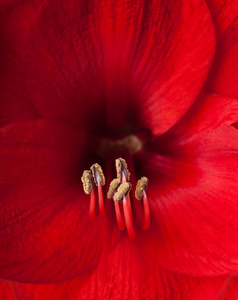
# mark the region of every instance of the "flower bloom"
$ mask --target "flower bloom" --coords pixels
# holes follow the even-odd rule
[[[0,276],[3,280],[0,286],[2,299],[175,299],[214,299],[218,297],[236,297],[235,276],[238,266],[238,207],[237,203],[238,131],[238,33],[237,1],[194,0],[166,1],[131,1],[21,0],[3,0],[0,5],[1,20],[0,161],[1,170],[0,181]],[[106,199],[111,180],[120,180],[112,193],[112,199]],[[135,188],[140,177],[141,183],[137,190],[140,200],[135,199]],[[85,191],[90,195],[84,193],[81,180],[82,174]],[[131,178],[126,176],[126,164]]]

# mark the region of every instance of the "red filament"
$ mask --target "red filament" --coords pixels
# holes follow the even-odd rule
[[[89,214],[89,218],[91,221],[95,219],[95,208],[96,204],[95,193],[93,189],[92,188],[90,195],[90,201]]]
[[[129,238],[132,239],[136,238],[135,237],[135,232],[133,227],[133,223],[130,212],[129,205],[127,200],[125,196],[123,198],[123,207],[125,219],[125,222]],[[130,197],[129,200],[130,202]]]
[[[145,230],[149,229],[150,225],[150,212],[147,196],[145,191],[143,191],[143,198],[144,214],[144,219],[143,230]]]
[[[132,210],[131,205],[129,193],[127,196],[126,194],[126,199],[128,206],[128,208],[130,215],[131,220],[133,220]]]
[[[107,216],[106,215],[103,196],[102,186],[100,182],[99,181],[98,188],[98,193],[99,209],[100,215],[103,217]]]
[[[125,225],[123,220],[120,208],[120,205],[118,201],[114,201],[115,211],[117,221],[119,229],[122,231],[125,229]]]

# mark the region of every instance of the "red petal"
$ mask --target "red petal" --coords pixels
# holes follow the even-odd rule
[[[237,171],[238,161],[238,131],[232,124],[238,121],[238,104],[236,100],[211,95],[203,96],[183,120],[169,132],[158,140],[153,153],[147,153],[144,162],[144,171],[150,179],[150,188],[148,188],[148,198],[150,202],[152,218],[151,229],[143,238],[149,239],[143,245],[148,252],[162,265],[174,271],[183,272],[194,275],[218,276],[238,269],[238,250],[237,246],[238,234],[238,207],[237,203],[238,183]]]
[[[214,44],[213,27],[208,9],[204,1],[181,0],[176,2],[172,1],[139,1],[135,3],[128,1],[117,1],[114,5],[110,0],[98,1],[77,1],[73,0],[61,1],[46,1],[38,12],[37,19],[32,27],[32,33],[27,43],[22,46],[28,49],[25,59],[28,77],[28,87],[32,100],[41,116],[50,118],[57,117],[77,122],[97,119],[96,126],[100,123],[110,128],[132,127],[141,118],[146,119],[145,124],[156,134],[166,131],[170,127],[183,115],[193,102],[204,82],[213,56]],[[135,117],[135,107],[142,107],[137,110]]]
[[[69,126],[54,122],[41,120],[33,122],[23,122],[6,126],[0,130],[0,163],[1,167],[0,184],[0,196],[1,200],[0,207],[0,241],[1,245],[0,258],[0,277],[24,282],[56,282],[60,280],[67,280],[73,277],[78,276],[96,265],[102,253],[110,243],[113,226],[108,225],[108,219],[103,221],[98,217],[94,222],[90,222],[88,217],[89,199],[83,193],[80,179],[83,169],[84,150],[85,138],[83,133],[78,130],[73,129]]]
[[[221,300],[237,300],[238,298],[238,277],[236,276],[231,276],[227,281],[221,293],[220,294],[218,299]]]
[[[13,286],[11,283],[5,282],[1,281],[3,282],[0,282],[0,299],[3,300],[17,300],[17,298],[16,298]]]
[[[41,3],[41,0],[23,0],[19,1],[15,0],[1,0],[0,5],[0,63],[1,67],[0,78],[0,125],[5,124],[19,120],[31,120],[39,117],[38,113],[31,100],[29,92],[26,85],[25,71],[24,62],[21,57],[22,52],[26,52],[23,46],[24,41],[28,38],[30,26],[35,18],[38,7]]]
[[[133,299],[137,300],[146,299],[158,299],[195,300],[214,299],[220,290],[225,280],[224,277],[205,278],[193,277],[171,273],[159,268],[154,262],[144,255],[138,247],[126,238],[120,242],[110,254],[105,261],[102,262],[94,273],[83,280],[77,279],[57,285],[31,285],[15,284],[17,294],[19,299],[30,300],[53,299],[62,300],[66,299],[71,300],[80,299],[80,300],[103,299],[122,299],[126,300]]]
[[[207,0],[208,6],[212,15],[216,33],[217,39],[217,48],[215,57],[212,69],[209,76],[207,85],[209,89],[217,93],[227,96],[238,97],[238,12],[238,4],[237,0],[226,1],[222,0]]]

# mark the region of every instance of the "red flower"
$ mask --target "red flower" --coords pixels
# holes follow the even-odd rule
[[[225,293],[226,278],[238,269],[237,233],[238,229],[237,186],[238,114],[238,36],[237,1],[139,1],[55,1],[3,0],[0,5],[1,19],[1,38],[0,163],[1,167],[0,184],[0,275],[2,279],[2,299],[209,299]],[[132,191],[131,195],[133,220],[127,217],[136,234],[132,241],[126,232],[118,229],[112,200],[106,199],[106,192],[110,182],[115,176],[114,159],[120,157],[126,158],[131,174]],[[88,216],[89,198],[83,191],[80,179],[83,171],[96,162],[100,163],[105,173],[107,187],[103,189],[106,218],[101,217],[97,210],[95,220],[91,221]],[[142,176],[149,177],[148,194],[150,229],[143,230],[144,214],[142,202],[133,199],[135,183]]]

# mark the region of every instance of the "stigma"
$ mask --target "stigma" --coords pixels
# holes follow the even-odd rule
[[[148,182],[148,178],[142,177],[137,183],[135,190],[135,197],[131,196],[132,184],[129,182],[130,178],[130,173],[126,161],[122,158],[115,159],[116,178],[111,181],[107,195],[107,199],[111,199],[114,203],[115,215],[119,230],[123,231],[126,229],[130,239],[134,239],[136,235],[134,227],[132,200],[133,201],[141,200],[144,213],[143,225],[140,226],[144,230],[148,230],[150,226],[150,211],[148,199],[146,193]],[[97,187],[98,191],[97,196],[99,209],[99,213],[102,217],[106,216],[105,204],[103,196],[103,191],[102,186],[104,186],[106,181],[102,168],[97,162],[90,167],[90,170],[85,170],[81,178],[83,185],[84,192],[90,195],[89,216],[89,220],[94,220],[96,216],[96,199],[95,188]]]

